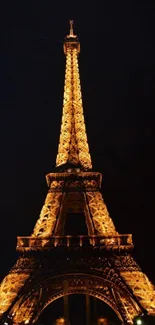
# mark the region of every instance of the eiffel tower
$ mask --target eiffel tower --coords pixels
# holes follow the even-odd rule
[[[78,65],[78,56],[80,52],[80,44],[78,38],[73,31],[73,21],[70,21],[70,32],[64,40],[64,51],[66,58],[66,66],[64,92],[62,122],[56,164],[56,172],[47,174],[46,178],[49,189],[42,210],[30,237],[17,237],[17,249],[19,257],[16,263],[2,282],[0,286],[0,317],[2,324],[36,324],[39,317],[49,304],[62,296],[67,303],[68,295],[75,294],[83,294],[88,297],[93,296],[107,304],[113,309],[122,324],[134,324],[134,318],[149,315],[155,315],[155,291],[154,287],[133,258],[132,254],[133,246],[131,234],[119,234],[116,230],[103,199],[101,192],[102,175],[98,172],[93,172],[84,119]],[[82,219],[87,230],[86,236],[78,226]],[[72,234],[68,229],[71,222]],[[68,316],[66,311],[66,325]]]

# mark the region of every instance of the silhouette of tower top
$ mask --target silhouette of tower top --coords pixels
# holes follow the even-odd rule
[[[64,43],[64,52],[66,56],[66,62],[65,83],[64,87],[63,110],[61,128],[58,151],[56,162],[56,167],[66,167],[71,166],[76,167],[80,167],[84,170],[90,170],[92,166],[87,137],[83,111],[82,98],[81,91],[79,70],[78,63],[78,55],[80,52],[80,44],[76,35],[74,35],[73,26],[73,22],[74,21],[70,20],[70,33],[66,37]]]
[[[73,26],[73,20],[71,20],[69,21],[70,25],[70,32],[68,36],[67,34],[67,38],[77,38],[77,35],[74,35]]]

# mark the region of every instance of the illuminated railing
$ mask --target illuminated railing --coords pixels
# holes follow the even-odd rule
[[[99,236],[95,235],[87,236],[82,235],[76,236],[55,236],[43,238],[36,237],[30,236],[32,237],[17,237],[17,251],[43,250],[47,250],[51,249],[55,247],[91,247],[91,246],[104,248],[111,249],[123,249],[127,248],[128,249],[133,247],[132,239],[132,235],[130,234],[122,234],[124,235],[112,236],[113,237],[107,236]]]

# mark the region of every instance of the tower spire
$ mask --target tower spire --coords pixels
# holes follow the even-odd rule
[[[76,37],[76,35],[74,35],[73,27],[73,23],[74,21],[73,20],[69,20],[70,26],[70,33],[68,37]]]
[[[78,55],[80,52],[80,44],[76,35],[74,35],[73,26],[73,20],[70,20],[70,33],[66,37],[64,43],[64,52],[66,56],[66,65],[65,80],[64,91],[63,108],[61,128],[57,157],[56,162],[56,167],[67,166],[80,167],[85,170],[88,170],[92,168],[91,157],[90,157],[86,131],[83,112],[82,98],[81,91],[79,70],[78,63]]]

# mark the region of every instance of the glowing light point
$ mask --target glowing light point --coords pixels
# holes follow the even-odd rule
[[[143,321],[141,319],[137,319],[136,322],[137,325],[143,325]]]
[[[65,319],[62,317],[56,320],[56,325],[64,325],[65,323]]]

